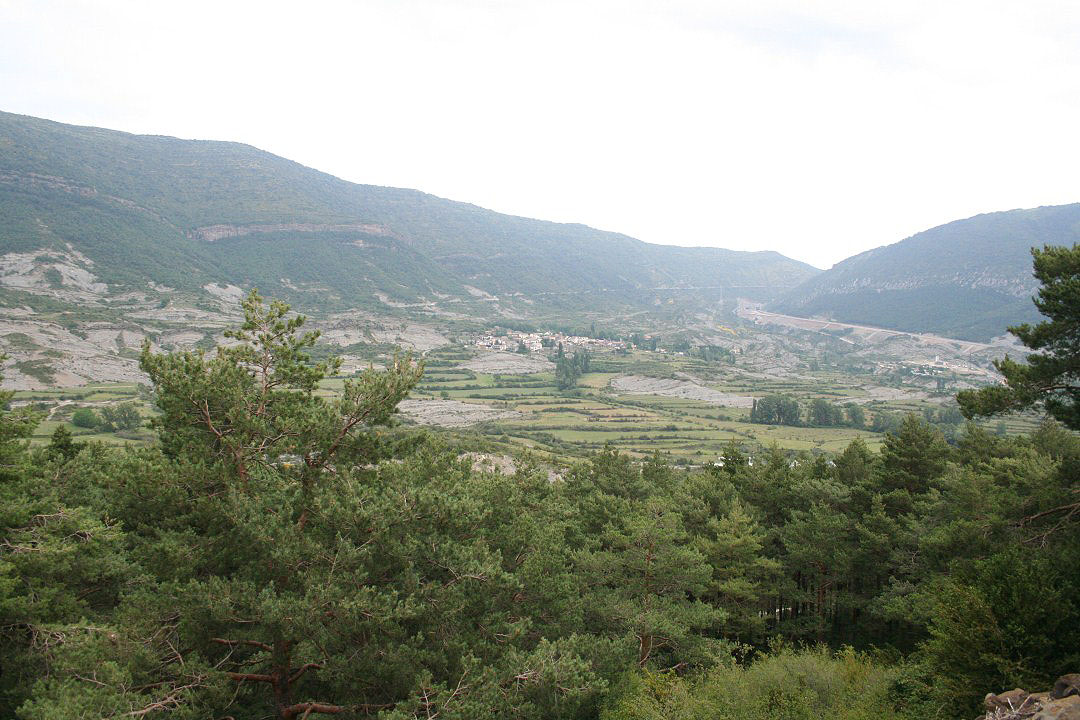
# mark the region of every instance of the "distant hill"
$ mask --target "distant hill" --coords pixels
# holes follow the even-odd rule
[[[816,269],[778,254],[652,245],[612,232],[510,216],[411,190],[353,184],[244,144],[133,135],[0,112],[0,287],[32,289],[48,282],[59,292],[70,285],[104,283],[108,294],[154,287],[201,293],[207,284],[259,287],[264,294],[287,298],[299,307],[331,309],[416,303],[469,305],[474,311],[517,317],[562,312],[599,301],[612,307],[643,308],[680,293],[701,299],[737,295],[768,299],[818,273]]]
[[[823,316],[836,320],[918,332],[929,332],[969,340],[985,340],[1004,333],[1007,326],[1039,319],[1031,298],[1039,285],[1032,275],[1031,246],[1072,245],[1080,241],[1080,203],[985,214],[935,227],[894,244],[859,254],[812,278],[769,306],[772,310],[792,315]]]

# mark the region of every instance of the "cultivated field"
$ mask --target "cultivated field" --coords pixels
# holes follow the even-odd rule
[[[547,354],[494,353],[457,343],[429,349],[424,356],[426,371],[421,383],[401,406],[401,423],[457,436],[483,452],[512,453],[526,449],[539,458],[558,464],[608,446],[641,458],[660,451],[682,465],[712,464],[731,441],[752,453],[774,445],[791,453],[839,453],[857,436],[876,450],[885,435],[871,430],[873,418],[918,413],[938,422],[964,380],[954,374],[948,382],[892,371],[874,372],[867,367],[824,367],[812,360],[792,366],[793,352],[777,344],[747,345],[751,350],[724,360],[707,360],[685,352],[632,350],[592,354],[590,371],[579,377],[574,388],[559,390],[553,364]],[[145,427],[112,432],[73,425],[73,414],[84,407],[100,414],[105,407],[135,402],[145,421],[154,413],[149,389],[137,383],[100,383],[73,388],[19,391],[14,404],[36,406],[45,418],[35,433],[34,442],[43,444],[61,423],[78,437],[114,444],[138,444],[152,441],[154,435]],[[784,426],[749,422],[755,400],[775,393],[796,398],[805,411],[814,400],[825,400],[840,408],[856,404],[864,410],[866,426]],[[987,422],[995,432],[1022,432],[1034,427],[1030,417]],[[322,391],[330,395],[340,390],[346,376],[325,380]],[[358,373],[367,365],[359,359],[343,366],[346,374]],[[960,430],[955,422],[941,427],[949,434]],[[782,358],[788,367],[777,367],[775,358]]]

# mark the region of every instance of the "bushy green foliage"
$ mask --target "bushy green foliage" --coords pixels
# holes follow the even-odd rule
[[[79,408],[72,413],[71,420],[72,424],[78,428],[91,429],[98,427],[101,423],[101,419],[95,411],[91,408]]]
[[[935,696],[943,707],[957,714],[970,713],[977,707],[988,687],[992,692],[1014,687],[1051,688],[1055,679],[1080,665],[1080,604],[1080,579],[1074,571],[1079,559],[1072,552],[1056,558],[1025,548],[1011,547],[976,562],[972,568],[946,581],[934,596],[927,641],[923,647],[924,658],[934,677]]]
[[[112,432],[137,429],[143,425],[143,421],[134,402],[127,402],[111,405],[101,407],[101,423],[104,429]]]
[[[895,673],[849,648],[834,654],[821,646],[803,650],[783,649],[763,655],[747,665],[725,663],[698,677],[681,677],[677,675],[645,672],[627,677],[601,713],[601,720],[815,720],[824,717],[840,720],[864,720],[898,718],[903,716],[892,708],[889,693]]]
[[[865,427],[865,412],[857,405],[841,407],[822,398],[812,399],[806,409],[805,419],[803,415],[803,408],[797,399],[788,394],[771,394],[754,400],[750,415],[750,421],[757,423],[796,426],[807,425],[813,427],[836,427],[846,425],[857,428]],[[890,424],[877,430],[883,432],[893,428]]]
[[[828,401],[821,398],[816,398],[811,403],[808,413],[808,423],[815,426],[824,427],[839,426],[844,424],[845,420],[845,416],[844,409]]]
[[[940,431],[910,413],[904,418],[898,432],[886,434],[881,454],[881,468],[882,488],[888,496],[905,495],[897,501],[903,504],[913,495],[919,495],[928,491],[932,481],[944,472],[950,451]]]
[[[767,424],[794,425],[800,425],[802,421],[801,414],[801,409],[797,400],[789,395],[779,394],[773,394],[760,398],[755,398],[750,416],[751,422]]]
[[[14,393],[10,391],[0,390],[0,485],[9,479],[18,478],[25,469],[27,441],[40,418],[38,414],[25,407],[18,410],[10,410],[9,406]],[[0,353],[0,366],[7,357],[4,353]]]

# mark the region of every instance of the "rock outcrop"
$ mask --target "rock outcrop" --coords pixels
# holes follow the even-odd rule
[[[997,694],[989,693],[983,701],[987,712],[976,720],[1080,720],[1080,674],[1074,673],[1062,676],[1056,681],[1053,689],[1045,692],[1031,693],[1019,688]]]

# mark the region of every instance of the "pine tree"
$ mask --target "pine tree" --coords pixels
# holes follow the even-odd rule
[[[943,473],[951,452],[940,431],[923,421],[913,414],[909,414],[904,417],[899,431],[886,435],[881,452],[881,466],[882,480],[885,491],[900,491],[913,495],[925,493],[929,489],[931,481]]]
[[[704,596],[710,584],[711,568],[686,531],[678,509],[663,495],[655,495],[642,502],[629,504],[627,510],[595,537],[591,547],[577,554],[577,566],[583,587],[588,594],[591,623],[597,630],[626,638],[633,646],[634,659],[641,668],[650,665],[667,668],[705,661],[714,655],[716,644],[707,636],[718,630],[725,616],[724,611],[697,598]]]
[[[1028,354],[1026,363],[1016,362],[1007,356],[994,364],[1005,378],[1005,384],[957,393],[957,399],[965,416],[970,418],[1041,407],[1050,415],[1074,430],[1080,430],[1080,246],[1075,245],[1071,248],[1046,246],[1032,249],[1035,276],[1042,284],[1034,301],[1037,309],[1049,319],[1036,325],[1024,324],[1009,328],[1010,332],[1035,353]]]

